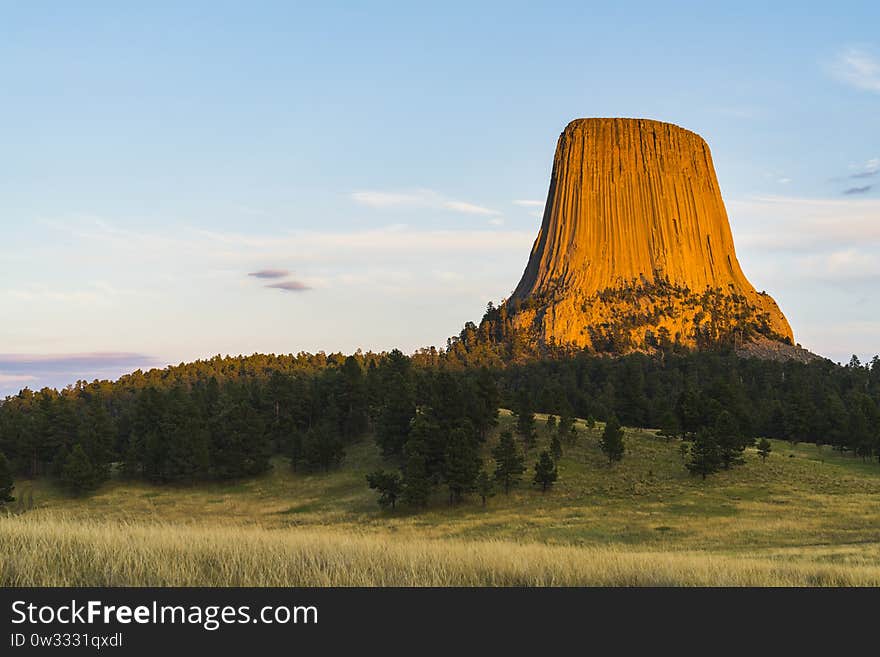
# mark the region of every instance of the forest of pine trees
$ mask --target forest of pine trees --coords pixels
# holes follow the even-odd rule
[[[340,466],[351,443],[373,437],[394,470],[374,478],[378,490],[389,487],[388,503],[424,506],[434,490],[442,490],[453,504],[474,493],[483,498],[516,485],[525,470],[518,444],[501,443],[493,477],[483,472],[480,457],[501,406],[517,413],[517,440],[527,451],[536,436],[534,410],[559,416],[549,458],[558,460],[564,445],[578,440],[571,418],[617,419],[622,426],[660,428],[664,435],[693,440],[684,464],[699,476],[740,463],[743,449],[761,437],[828,444],[859,459],[880,459],[880,358],[865,366],[854,357],[845,367],[823,360],[806,363],[743,359],[728,351],[668,351],[659,356],[636,354],[611,359],[580,352],[493,367],[462,361],[460,353],[423,351],[409,357],[398,351],[382,354],[221,357],[125,376],[117,381],[80,382],[63,390],[25,390],[0,402],[0,452],[12,477],[51,476],[73,494],[85,494],[113,475],[163,483],[237,479],[266,472],[274,455],[287,456],[293,469],[320,473]],[[617,460],[624,447],[608,434],[609,460]]]

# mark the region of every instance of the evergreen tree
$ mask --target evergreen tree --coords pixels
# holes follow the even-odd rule
[[[476,480],[480,467],[480,459],[475,438],[464,428],[456,428],[450,434],[446,450],[445,477],[450,496],[450,503],[455,504],[461,501],[467,493],[475,489]]]
[[[762,461],[766,461],[767,458],[772,451],[772,447],[770,441],[765,438],[761,438],[758,443],[757,449]]]
[[[681,434],[678,420],[674,413],[667,409],[661,416],[659,424],[660,428],[657,435],[670,439],[671,439]]]
[[[743,453],[746,446],[746,442],[740,433],[738,425],[732,414],[725,410],[720,413],[716,419],[714,430],[718,443],[722,467],[728,470],[731,466],[744,463]]]
[[[342,370],[342,382],[338,405],[340,409],[343,439],[346,443],[350,443],[364,434],[368,426],[368,402],[363,371],[359,362],[353,355],[346,358]]]
[[[218,413],[211,425],[210,447],[211,469],[214,477],[218,479],[232,479],[260,474],[268,469],[271,443],[262,418],[249,398],[249,392],[245,386],[234,384],[224,386],[219,404]],[[151,452],[148,439],[147,451]]]
[[[345,453],[343,444],[335,425],[330,419],[324,419],[304,435],[302,443],[302,462],[305,468],[312,471],[320,470],[326,472],[342,463]]]
[[[555,461],[559,461],[561,459],[563,452],[562,444],[559,437],[558,433],[554,432],[551,437],[550,450]]]
[[[494,482],[485,469],[481,468],[476,481],[476,489],[481,498],[483,506],[486,506],[487,500],[490,497],[494,496]]]
[[[387,385],[376,428],[376,440],[383,453],[386,457],[390,456],[401,455],[409,433],[411,422],[415,414],[415,403],[411,386],[403,373],[397,372],[392,372]]]
[[[612,416],[606,423],[605,428],[599,442],[600,448],[606,456],[610,463],[621,460],[625,451],[625,446],[623,440],[623,430],[619,422],[616,417]]]
[[[575,422],[570,407],[566,401],[563,406],[563,410],[558,421],[557,430],[560,440],[572,445],[577,441],[577,430],[575,426]]]
[[[61,471],[61,482],[73,495],[80,495],[95,489],[100,484],[101,478],[83,447],[78,442],[69,453]]]
[[[476,377],[474,401],[475,412],[469,415],[479,434],[481,441],[485,441],[491,428],[497,425],[500,401],[500,395],[495,377],[487,367],[481,367],[478,371]]]
[[[303,435],[299,430],[294,430],[291,435],[289,440],[288,455],[289,456],[292,470],[296,472],[304,457],[305,449]]]
[[[403,490],[403,484],[401,475],[396,472],[386,472],[382,470],[378,470],[365,476],[370,488],[375,490],[380,494],[378,502],[381,507],[395,509],[397,501]]]
[[[679,397],[676,407],[678,424],[684,437],[689,436],[696,432],[701,425],[702,421],[702,409],[704,405],[701,401],[699,391],[689,382]]]
[[[426,440],[427,432],[421,430],[420,426],[424,421],[418,415],[404,449],[404,463],[402,477],[402,498],[407,504],[418,507],[422,507],[426,505],[429,499],[433,485],[428,466],[427,444]]]
[[[571,412],[571,408],[565,400],[562,408],[562,412],[559,417],[559,423],[557,426],[557,432],[561,441],[570,445],[574,445],[577,441],[578,437],[578,431],[574,424],[574,417]]]
[[[11,496],[15,487],[10,466],[5,454],[0,451],[0,509],[6,504],[15,501],[15,497]]]
[[[704,479],[708,475],[719,471],[723,464],[721,450],[714,430],[705,428],[698,431],[695,436],[690,451],[690,459],[686,464],[687,469],[694,475],[698,474]]]
[[[524,458],[519,452],[511,432],[503,431],[500,436],[498,444],[492,450],[492,455],[496,465],[494,471],[494,478],[504,490],[505,494],[509,493],[510,489],[518,483],[525,470]]]
[[[522,439],[526,449],[530,449],[534,443],[536,438],[535,417],[530,398],[524,389],[518,396],[516,413],[517,417],[517,432]]]
[[[541,452],[535,467],[534,483],[541,486],[542,492],[546,492],[554,484],[558,477],[557,469],[556,465],[549,452],[545,450]]]
[[[557,431],[557,418],[551,414],[546,418],[545,428],[547,432],[550,436],[554,435]]]
[[[685,462],[689,456],[690,450],[688,443],[682,441],[679,446],[679,453],[683,463]]]

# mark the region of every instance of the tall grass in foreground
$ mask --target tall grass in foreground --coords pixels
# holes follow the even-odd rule
[[[880,566],[872,559],[846,565],[817,563],[795,558],[755,558],[692,552],[631,551],[623,548],[554,546],[496,541],[398,539],[392,533],[363,535],[312,529],[274,530],[254,527],[85,521],[39,513],[0,518],[0,586],[439,586],[614,586],[673,585],[677,586],[880,585]]]

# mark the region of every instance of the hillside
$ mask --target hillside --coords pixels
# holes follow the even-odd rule
[[[827,447],[773,441],[773,451],[765,464],[752,449],[747,451],[745,465],[701,480],[690,476],[682,465],[678,440],[669,441],[648,430],[627,429],[624,461],[609,467],[597,445],[599,427],[591,431],[579,420],[580,441],[560,459],[558,485],[545,495],[525,483],[508,496],[497,494],[484,509],[473,496],[461,506],[449,507],[439,495],[423,513],[381,511],[363,478],[383,461],[369,438],[349,449],[343,466],[327,474],[295,474],[280,457],[267,475],[233,484],[174,487],[111,480],[88,498],[72,499],[57,492],[47,480],[19,483],[19,494],[26,499],[32,489],[36,509],[0,521],[0,583],[10,586],[23,581],[134,584],[159,577],[176,584],[271,582],[282,584],[322,581],[320,558],[270,574],[273,560],[309,545],[319,553],[354,560],[348,578],[336,572],[334,583],[363,583],[370,559],[393,559],[397,568],[414,567],[408,584],[449,583],[598,583],[597,560],[613,560],[617,575],[633,584],[814,583],[880,584],[880,536],[874,520],[880,512],[880,465],[840,454]],[[140,566],[106,551],[119,542],[146,554]],[[477,561],[441,576],[436,569],[451,555],[461,553]],[[70,560],[61,571],[46,555],[55,554],[60,540],[71,542]],[[269,541],[271,557],[245,557],[235,551]],[[197,561],[203,558],[219,564],[218,549],[230,562],[219,571]],[[529,468],[546,437],[539,415],[539,446],[530,453]],[[527,572],[514,568],[519,553],[528,556]],[[165,572],[193,559],[196,570]],[[513,422],[505,411],[499,430]],[[230,574],[244,558],[243,571]]]

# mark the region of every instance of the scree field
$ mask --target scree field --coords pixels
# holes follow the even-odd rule
[[[277,459],[269,475],[231,485],[153,486],[114,479],[86,498],[69,498],[43,480],[17,482],[16,494],[33,502],[0,519],[0,585],[315,586],[382,585],[880,585],[880,465],[813,445],[777,442],[765,463],[753,448],[746,451],[746,465],[701,480],[685,470],[679,440],[667,440],[650,430],[626,429],[624,459],[610,467],[597,445],[602,424],[591,430],[580,420],[578,444],[565,447],[556,487],[544,494],[531,484],[536,454],[549,442],[542,415],[538,416],[539,443],[527,456],[528,473],[509,495],[499,492],[484,507],[476,494],[459,506],[449,506],[441,493],[425,511],[380,510],[364,476],[380,467],[390,468],[369,438],[349,449],[343,467],[325,474],[294,473],[285,459]],[[503,410],[498,429],[512,428],[513,418]]]

